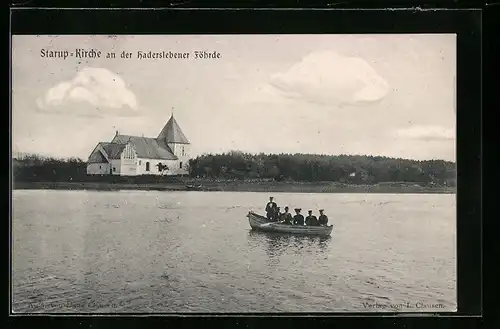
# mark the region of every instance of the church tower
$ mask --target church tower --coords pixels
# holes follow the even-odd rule
[[[163,141],[168,145],[171,150],[173,154],[177,156],[179,160],[178,167],[181,171],[187,168],[187,164],[189,160],[190,148],[190,143],[182,131],[180,127],[174,117],[173,112],[171,117],[159,134],[157,140]]]

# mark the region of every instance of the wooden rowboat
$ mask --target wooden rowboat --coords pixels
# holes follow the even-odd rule
[[[187,184],[186,187],[189,190],[202,190],[202,185],[197,185]]]
[[[260,215],[250,211],[247,215],[250,225],[253,230],[258,230],[266,232],[282,233],[304,235],[325,236],[329,236],[333,229],[333,225],[327,226],[310,226],[288,225],[269,221],[266,217]]]

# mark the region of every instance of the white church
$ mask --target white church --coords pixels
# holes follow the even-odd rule
[[[102,142],[98,143],[88,158],[87,167],[87,175],[115,175],[126,176],[149,175],[183,175],[189,173],[188,164],[190,143],[180,128],[172,113],[172,115],[169,120],[156,138],[122,135],[117,131],[111,142]]]

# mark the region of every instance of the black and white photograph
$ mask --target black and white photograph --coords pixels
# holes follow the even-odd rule
[[[457,312],[456,143],[456,34],[347,34],[139,35],[13,35],[11,40],[12,200],[11,237],[11,312],[15,314],[254,313],[406,312]]]

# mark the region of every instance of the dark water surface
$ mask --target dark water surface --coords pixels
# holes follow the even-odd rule
[[[273,193],[280,206],[300,207],[305,210],[324,208],[334,227],[331,238],[286,236],[252,232],[245,214],[251,209],[261,212],[268,198],[266,193],[124,191],[120,192],[15,190],[13,194],[12,244],[13,312],[321,312],[344,311],[452,311],[456,309],[456,262],[455,195],[431,194],[322,194]]]

